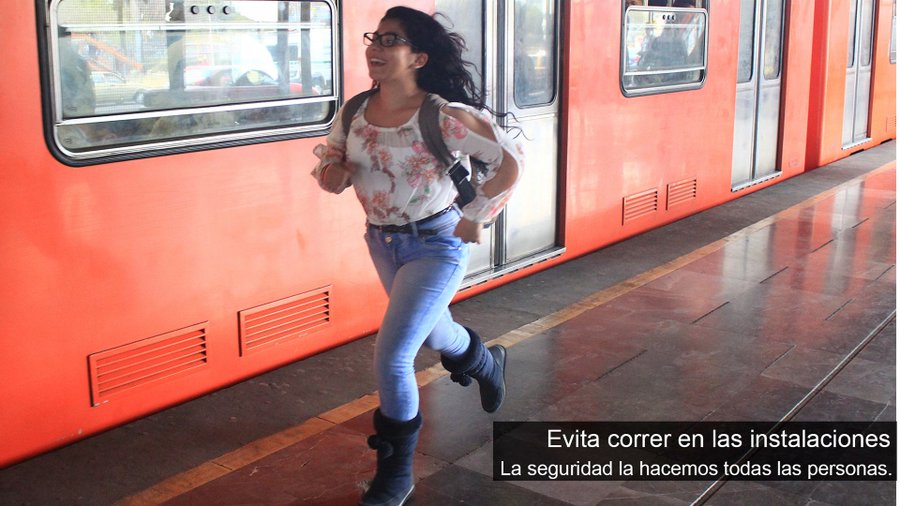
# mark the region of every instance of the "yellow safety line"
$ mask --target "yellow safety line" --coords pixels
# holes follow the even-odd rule
[[[128,506],[156,505],[179,496],[227,474],[308,438],[323,432],[374,409],[379,405],[377,392],[364,396],[312,418],[298,425],[251,443],[191,469],[173,476],[141,492],[118,501],[115,505]],[[793,215],[796,211],[831,197],[849,186],[855,185],[867,178],[895,168],[897,161],[893,161],[746,227],[730,235],[657,267],[637,275],[616,285],[595,293],[567,307],[511,331],[487,343],[489,345],[501,344],[510,347],[570,320],[587,311],[598,307],[626,293],[683,267],[720,249],[729,243],[738,240],[767,227],[779,220]],[[418,372],[415,377],[420,388],[449,374],[439,363],[431,367]]]

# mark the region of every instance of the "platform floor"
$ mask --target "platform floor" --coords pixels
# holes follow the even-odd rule
[[[432,352],[423,351],[417,361],[424,426],[416,458],[417,483],[412,505],[644,505],[667,504],[864,505],[896,504],[896,482],[502,482],[491,480],[492,421],[544,420],[549,421],[715,420],[896,421],[896,145],[892,142],[454,305],[456,319],[481,331],[485,339],[509,346],[508,399],[493,417],[481,412],[476,389],[453,385]],[[0,504],[355,505],[374,468],[374,452],[366,447],[372,410],[377,404],[371,367],[372,336],[0,471]]]

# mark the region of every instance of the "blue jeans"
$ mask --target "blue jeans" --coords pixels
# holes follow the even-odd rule
[[[430,231],[434,234],[386,233],[368,226],[365,238],[379,277],[389,297],[389,304],[376,339],[375,366],[382,414],[394,420],[406,421],[415,417],[419,408],[418,389],[415,377],[414,360],[419,349],[424,345],[452,359],[460,358],[467,349],[470,341],[467,331],[453,320],[448,307],[464,276],[469,256],[469,247],[452,233],[461,216],[455,208],[420,225],[417,229]]]

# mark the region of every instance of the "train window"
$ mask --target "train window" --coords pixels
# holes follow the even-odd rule
[[[654,3],[650,0],[644,5],[639,1],[625,0],[624,24],[622,46],[622,89],[626,96],[634,96],[700,88],[705,80],[707,60],[707,33],[708,13],[705,0],[670,0]]]
[[[766,80],[778,79],[781,74],[781,65],[783,34],[783,0],[768,0],[766,3],[766,9],[765,42],[763,66],[763,75]]]
[[[891,32],[890,36],[889,57],[890,63],[896,64],[896,9],[897,5],[896,0],[894,0],[892,7]]]
[[[739,34],[738,51],[738,65],[737,82],[742,83],[749,82],[753,77],[753,64],[755,33],[755,0],[741,0],[741,13],[740,18],[741,22]]]
[[[141,2],[122,0],[53,0],[49,10],[49,66],[52,84],[52,115],[55,143],[65,157],[74,161],[114,156],[146,156],[165,150],[181,150],[221,143],[242,143],[322,132],[331,124],[336,108],[337,21],[332,0],[299,1],[283,0],[207,0],[201,4],[174,0],[145,0]]]
[[[857,0],[850,0],[850,11],[849,38],[848,53],[847,68],[852,68],[855,63],[856,41],[857,29],[856,31],[857,21]]]
[[[483,33],[485,21],[485,9],[473,10],[471,0],[436,0],[434,9],[441,14],[437,19],[442,22],[447,30],[460,34],[464,39],[466,48],[463,53],[463,59],[474,64],[473,77],[481,93],[485,92],[484,75],[485,59],[486,51],[483,39]]]
[[[874,0],[866,0],[861,3],[862,9],[859,33],[860,37],[860,62],[862,66],[869,66],[872,61],[873,35],[874,27]]]
[[[552,103],[556,94],[556,56],[555,43],[556,37],[555,2],[528,0],[516,0],[514,12],[515,26],[513,79],[514,83],[514,100],[518,107],[530,107]]]

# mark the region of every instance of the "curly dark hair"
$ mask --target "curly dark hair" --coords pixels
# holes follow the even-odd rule
[[[459,34],[449,31],[431,15],[408,7],[399,6],[388,9],[383,18],[394,20],[400,23],[412,45],[413,52],[423,52],[428,54],[428,62],[417,72],[417,85],[427,92],[437,94],[450,102],[460,102],[481,109],[487,109],[479,87],[467,67],[474,67],[473,64],[464,60],[462,54],[466,47],[465,41]]]

